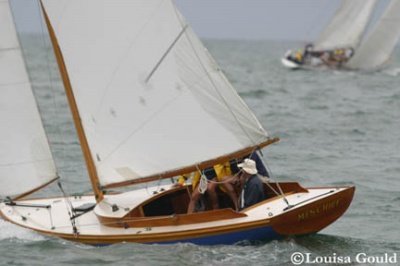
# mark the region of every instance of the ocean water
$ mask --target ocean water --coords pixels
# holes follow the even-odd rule
[[[160,245],[120,244],[103,247],[94,247],[43,236],[0,220],[0,265],[293,265],[290,258],[294,252],[308,253],[311,259],[326,258],[338,264],[338,257],[350,257],[353,265],[367,265],[354,260],[357,254],[364,253],[372,258],[370,265],[382,265],[374,257],[397,256],[397,265],[400,262],[400,54],[397,50],[392,63],[384,71],[369,73],[330,71],[290,71],[281,67],[279,59],[286,49],[302,44],[267,41],[247,41],[205,40],[206,45],[244,100],[254,112],[270,135],[281,137],[281,142],[265,149],[264,153],[274,177],[278,181],[293,180],[307,186],[354,184],[356,188],[355,198],[345,215],[329,227],[317,234],[309,236],[249,245],[243,243],[239,245],[199,246],[188,244]],[[70,193],[87,192],[90,188],[79,147],[58,75],[58,70],[49,47],[48,40],[39,36],[23,36],[22,41],[32,81],[54,152],[65,189]],[[46,193],[56,193],[51,187]]]

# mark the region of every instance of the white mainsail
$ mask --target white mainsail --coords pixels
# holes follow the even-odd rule
[[[20,45],[17,37],[9,2],[8,0],[0,0],[0,123],[2,126],[0,132],[0,198],[17,196],[40,187],[49,182],[56,177],[56,172],[54,164],[39,114],[26,70]]]
[[[387,7],[384,13],[366,39],[358,49],[353,57],[346,66],[353,69],[374,69],[378,68],[389,60],[398,41],[400,36],[400,0],[392,0]]]
[[[315,50],[331,50],[337,48],[350,48],[348,47],[356,48],[358,45],[361,39],[373,10],[377,0],[343,0],[340,7],[327,27],[323,30],[315,44]]]
[[[233,88],[212,58],[184,20],[171,0],[43,0],[42,4],[53,28],[64,59],[85,132],[102,186],[151,176],[222,156],[249,147],[259,144],[269,138],[267,134],[255,117]]]

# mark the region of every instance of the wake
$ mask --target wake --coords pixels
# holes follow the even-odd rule
[[[1,219],[0,220],[0,241],[7,240],[20,240],[29,242],[38,241],[42,241],[46,239],[42,236],[32,231],[15,225]]]

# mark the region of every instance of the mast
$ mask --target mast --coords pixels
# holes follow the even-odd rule
[[[53,28],[51,24],[47,14],[43,6],[42,1],[40,1],[42,10],[49,33],[53,48],[59,68],[69,105],[73,118],[74,123],[80,143],[81,148],[83,153],[91,183],[94,194],[97,202],[100,202],[104,197],[103,193],[100,188],[100,185],[97,171],[93,160],[88,142],[85,133],[82,123],[70,80],[68,74],[63,56],[60,48]]]

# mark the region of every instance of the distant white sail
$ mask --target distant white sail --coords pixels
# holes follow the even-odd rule
[[[381,18],[362,44],[356,51],[354,56],[347,65],[349,68],[356,69],[373,69],[378,68],[389,60],[398,41],[400,36],[400,0],[392,0],[389,4]]]
[[[269,137],[253,114],[238,95],[212,58],[170,0],[43,0],[43,5],[53,27],[64,58],[85,131],[98,172],[101,185],[111,184],[158,174],[222,156],[260,143]]]
[[[377,0],[343,0],[340,7],[327,27],[323,30],[315,44],[315,50],[331,50],[336,48],[357,47],[361,39],[373,10]]]
[[[17,196],[37,188],[47,183],[56,177],[56,173],[54,164],[38,111],[26,70],[19,42],[16,33],[9,2],[8,0],[0,0],[0,123],[1,127],[0,134],[0,199],[9,196]]]

